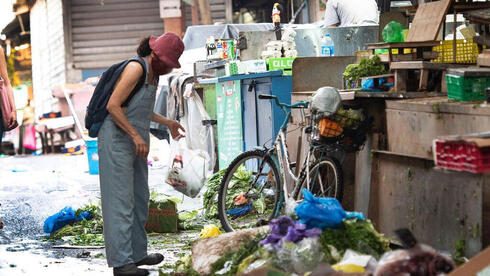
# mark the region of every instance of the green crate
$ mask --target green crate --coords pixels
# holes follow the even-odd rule
[[[292,75],[292,65],[295,58],[286,58],[282,57],[284,58],[268,58],[267,60],[268,70],[270,71],[279,70],[283,70],[283,75]]]
[[[448,98],[463,101],[478,101],[486,99],[486,89],[490,83],[490,78],[484,77],[466,77],[447,74],[446,77],[448,94]]]

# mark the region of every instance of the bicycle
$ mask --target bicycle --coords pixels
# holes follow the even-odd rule
[[[277,105],[281,107],[286,117],[271,148],[259,148],[241,153],[230,164],[222,180],[218,196],[218,206],[219,218],[225,231],[229,232],[238,229],[265,225],[272,219],[278,216],[282,208],[282,203],[286,201],[286,209],[294,209],[295,204],[302,199],[301,189],[305,188],[311,191],[317,197],[334,197],[341,202],[343,195],[343,174],[341,165],[346,153],[360,146],[354,143],[364,143],[364,139],[350,139],[355,140],[351,150],[341,142],[348,137],[359,136],[358,130],[350,132],[334,133],[331,137],[321,138],[316,123],[322,115],[313,111],[307,117],[304,112],[309,106],[308,102],[298,102],[294,104],[288,104],[280,103],[276,96],[268,95],[259,95],[258,98],[264,100],[274,100]],[[298,175],[292,171],[296,164],[290,161],[286,140],[287,128],[290,122],[291,110],[297,108],[301,109],[302,119],[300,126],[309,136],[309,147]],[[288,192],[288,186],[287,175],[294,181],[294,188]],[[358,129],[365,127],[361,124]]]

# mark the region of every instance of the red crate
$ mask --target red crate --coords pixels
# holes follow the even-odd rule
[[[434,144],[435,160],[436,166],[443,168],[459,171],[466,171],[476,173],[490,172],[490,147],[480,147],[475,143],[464,141],[455,141],[435,140]]]

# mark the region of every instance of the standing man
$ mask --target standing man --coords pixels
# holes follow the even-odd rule
[[[342,27],[351,26],[374,25],[379,25],[379,16],[377,4],[375,0],[326,0],[325,27]]]

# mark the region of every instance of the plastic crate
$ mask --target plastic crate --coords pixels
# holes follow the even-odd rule
[[[475,173],[481,173],[490,172],[490,147],[479,147],[475,144],[461,141],[453,141],[435,140],[434,145],[434,155],[436,166],[452,170],[461,171],[465,171]]]
[[[291,57],[285,57],[281,58],[268,58],[267,60],[268,70],[270,71],[279,70],[283,70],[283,74],[286,75],[292,75],[292,65],[294,61],[295,58]]]
[[[478,49],[478,44],[474,43],[472,39],[465,40],[456,40],[456,63],[476,63],[479,52]],[[454,63],[453,40],[443,40],[440,45],[433,47],[433,51],[440,53],[437,59],[432,60],[432,62],[437,63]]]
[[[454,99],[462,101],[478,101],[486,99],[486,89],[490,83],[490,78],[484,77],[466,77],[458,76],[447,74],[446,76],[448,95],[448,99]]]

